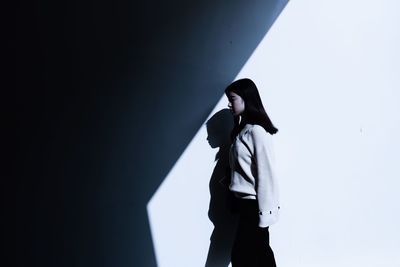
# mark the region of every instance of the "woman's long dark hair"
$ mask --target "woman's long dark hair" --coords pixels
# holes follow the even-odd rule
[[[257,124],[263,127],[266,131],[272,135],[278,132],[278,130],[272,123],[264,108],[257,88],[255,84],[251,79],[246,78],[235,81],[231,84],[225,89],[225,93],[228,98],[229,96],[229,92],[233,92],[239,95],[243,99],[245,103],[245,107],[244,114],[245,120],[239,123],[239,116],[236,116],[234,122],[234,128],[231,134],[232,141],[236,136],[243,128],[247,124]]]

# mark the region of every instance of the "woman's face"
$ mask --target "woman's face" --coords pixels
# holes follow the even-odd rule
[[[229,92],[228,94],[228,98],[229,102],[228,106],[234,116],[237,116],[242,115],[245,109],[245,103],[243,99],[237,94],[233,92]]]

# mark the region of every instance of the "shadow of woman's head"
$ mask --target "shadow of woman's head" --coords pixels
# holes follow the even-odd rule
[[[216,113],[206,122],[207,134],[208,135],[207,139],[209,143],[212,148],[222,147],[226,146],[230,144],[230,134],[233,128],[234,124],[233,117],[229,109],[222,109]]]

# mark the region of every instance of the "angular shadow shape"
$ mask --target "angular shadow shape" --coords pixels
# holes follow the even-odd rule
[[[16,14],[16,91],[16,106],[10,100],[8,110],[16,111],[17,123],[16,139],[18,145],[10,152],[17,154],[16,195],[8,199],[15,204],[15,239],[17,266],[157,266],[147,213],[146,206],[166,176],[221,97],[220,88],[233,80],[286,4],[288,0],[257,1],[250,3],[246,1],[130,1],[126,0],[108,1],[84,1],[36,1],[18,6]]]

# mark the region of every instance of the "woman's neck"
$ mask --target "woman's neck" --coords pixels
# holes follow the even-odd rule
[[[243,115],[239,115],[239,125],[243,125],[247,124],[247,121],[245,116]]]

